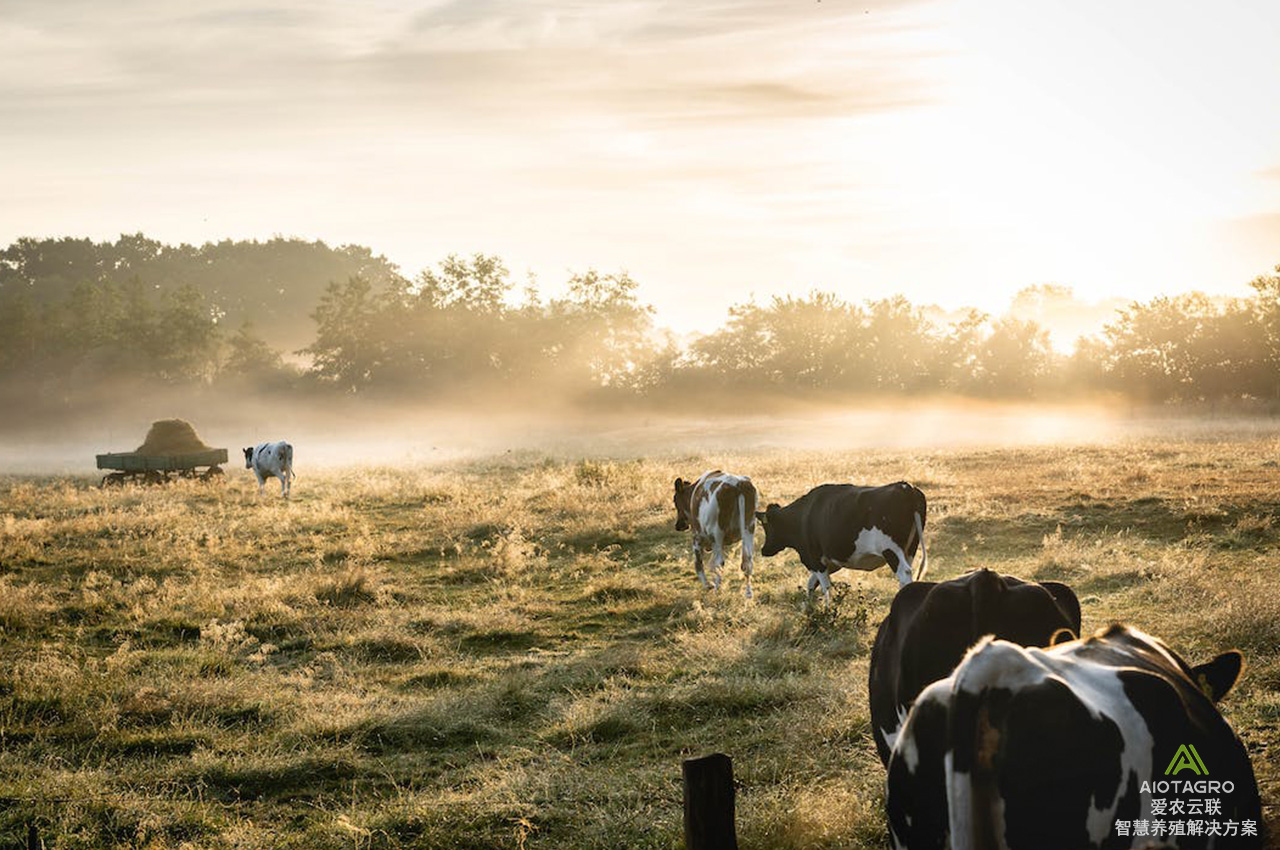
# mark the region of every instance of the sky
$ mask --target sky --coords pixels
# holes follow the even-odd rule
[[[520,278],[531,273],[550,292],[577,269],[628,270],[663,324],[681,331],[713,330],[733,303],[823,288],[855,301],[901,293],[918,302],[999,310],[1023,286],[1054,282],[1094,301],[1188,291],[1245,295],[1248,281],[1280,262],[1280,5],[1273,2],[942,0],[712,0],[339,2],[335,0],[175,3],[158,0],[0,0],[0,245],[22,236],[114,237],[136,231],[169,242],[289,236],[368,245],[412,274],[452,252],[499,254]]]

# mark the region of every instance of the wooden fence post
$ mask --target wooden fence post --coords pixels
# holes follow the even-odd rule
[[[682,762],[684,813],[683,823],[686,850],[737,850],[735,819],[735,796],[731,758],[721,752]]]

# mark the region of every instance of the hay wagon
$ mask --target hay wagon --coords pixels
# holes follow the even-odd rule
[[[228,462],[228,451],[224,448],[199,451],[169,454],[148,454],[140,452],[109,453],[96,455],[97,469],[114,470],[102,478],[102,486],[116,486],[132,482],[138,483],[159,484],[182,479],[216,480],[225,474],[219,465]]]

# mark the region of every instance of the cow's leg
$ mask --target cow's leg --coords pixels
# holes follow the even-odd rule
[[[814,590],[820,585],[820,573],[816,571],[811,571],[806,590],[807,595],[811,597]]]
[[[830,603],[831,593],[831,584],[829,574],[825,572],[821,572],[816,574],[822,589],[825,603]]]
[[[281,483],[281,495],[286,498],[288,497],[287,478],[285,474],[281,473],[279,476]]]
[[[709,586],[703,567],[703,552],[699,541],[695,538],[692,546],[696,575],[698,579],[705,588]]]
[[[713,538],[712,562],[711,564],[713,577],[712,578],[714,589],[718,591],[720,588],[722,577],[722,570],[725,558],[724,551],[724,543],[723,534],[718,531]]]
[[[266,477],[260,472],[255,469],[254,471],[259,487],[259,496],[263,495],[264,491]]]

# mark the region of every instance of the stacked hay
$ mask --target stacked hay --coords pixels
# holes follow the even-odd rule
[[[195,453],[208,451],[213,448],[204,443],[190,423],[181,419],[158,420],[152,424],[143,444],[137,448],[136,453],[147,455],[173,455]]]

